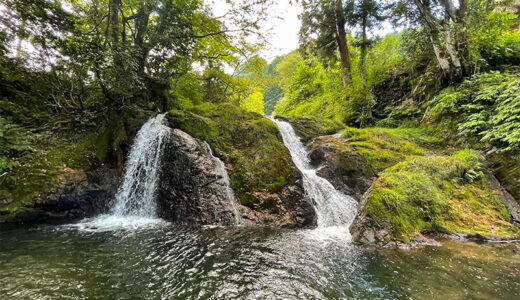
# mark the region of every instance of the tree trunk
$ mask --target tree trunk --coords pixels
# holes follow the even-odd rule
[[[452,65],[453,66],[455,70],[455,74],[451,74],[454,75],[456,79],[461,78],[462,74],[462,67],[461,62],[458,55],[458,52],[455,46],[453,45],[451,35],[449,23],[449,18],[446,18],[445,22],[443,24],[443,37],[446,50],[450,58]]]
[[[364,78],[366,79],[367,75],[366,64],[366,59],[368,43],[367,34],[367,25],[368,27],[367,20],[367,15],[366,12],[363,16],[362,23],[362,35],[361,56],[361,71]]]
[[[120,41],[119,36],[120,38],[120,29],[119,14],[122,4],[122,0],[109,0],[109,7],[108,26],[109,30],[108,30],[114,63],[115,67],[123,70],[123,60],[120,54],[121,48]]]
[[[19,63],[21,61],[22,51],[22,45],[24,38],[24,32],[26,25],[26,20],[27,19],[23,18],[20,26],[18,32],[18,40],[16,48],[16,59]]]
[[[345,87],[350,84],[352,80],[351,75],[349,52],[346,33],[345,28],[345,21],[343,11],[342,0],[336,0],[336,6],[335,10],[336,20],[336,39],[341,60],[343,76],[343,83]]]
[[[450,66],[449,61],[445,58],[443,54],[442,47],[436,36],[437,35],[431,35],[430,38],[436,59],[439,66],[446,75],[450,73]]]
[[[139,68],[138,73],[143,76],[145,66],[146,58],[148,54],[148,49],[144,42],[145,35],[148,29],[149,18],[149,14],[145,8],[145,4],[141,4],[135,22],[136,32],[135,43],[139,48],[141,52],[141,56],[139,60]]]

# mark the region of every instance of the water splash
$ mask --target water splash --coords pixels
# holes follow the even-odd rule
[[[282,135],[284,143],[290,152],[294,163],[303,175],[304,188],[313,205],[317,215],[318,228],[328,228],[334,231],[345,231],[341,229],[350,226],[355,216],[357,209],[357,201],[351,197],[335,189],[329,181],[317,175],[316,171],[310,164],[307,151],[292,127],[288,122],[272,119],[278,126]]]
[[[219,176],[224,182],[226,190],[226,196],[232,207],[235,220],[235,225],[242,225],[243,221],[239,210],[237,200],[234,195],[234,193],[231,187],[230,181],[224,162],[214,155],[212,150],[210,146],[207,142],[204,142],[210,155],[216,160],[218,165],[216,171],[216,176]]]
[[[159,173],[159,165],[164,146],[170,134],[170,128],[164,125],[164,121],[166,114],[160,114],[148,120],[141,128],[136,136],[126,163],[125,168],[123,181],[116,194],[114,204],[110,211],[111,214],[117,216],[135,216],[152,218],[157,217],[155,195]]]

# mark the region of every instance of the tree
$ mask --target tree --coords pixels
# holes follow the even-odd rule
[[[300,42],[304,47],[309,45],[314,39],[317,47],[324,57],[335,57],[335,49],[339,52],[342,69],[344,87],[352,82],[350,59],[346,28],[346,16],[344,3],[340,0],[301,0],[303,11],[300,17],[302,24],[300,31]]]
[[[361,28],[361,51],[360,68],[365,78],[367,74],[366,65],[367,50],[371,43],[368,37],[368,32],[371,28],[381,26],[381,23],[387,18],[385,14],[388,7],[382,4],[381,1],[371,0],[363,0],[353,1],[354,0],[347,2],[347,11],[351,14],[347,16],[348,24],[353,27],[358,26]]]
[[[288,54],[276,67],[276,72],[279,74],[280,78],[279,80],[280,86],[283,90],[288,91],[291,83],[292,78],[298,67],[298,63],[303,60],[299,52],[295,50]]]
[[[254,112],[262,115],[264,108],[263,95],[261,91],[256,91],[250,95],[240,103],[240,107],[248,111]]]

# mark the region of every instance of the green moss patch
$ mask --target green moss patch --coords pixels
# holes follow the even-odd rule
[[[362,129],[348,128],[342,133],[350,143],[368,162],[376,173],[414,156],[422,156],[426,153],[424,147],[432,148],[437,145],[440,141],[422,129],[402,128],[395,129],[385,128],[366,128]]]
[[[509,237],[518,235],[520,231],[509,222],[509,216],[506,209],[491,189],[484,173],[484,167],[478,152],[473,150],[463,150],[451,156],[443,156],[411,157],[407,160],[385,170],[368,191],[365,208],[368,218],[375,220],[388,219],[392,226],[391,239],[407,243],[418,233],[428,231],[479,234],[489,236],[500,236]]]
[[[90,170],[100,166],[101,162],[96,155],[97,149],[96,145],[98,140],[97,138],[90,138],[78,144],[72,145],[60,146],[53,150],[47,151],[36,151],[21,158],[16,167],[8,171],[0,179],[0,211],[6,212],[10,214],[29,209],[37,202],[45,201],[46,195],[61,184],[63,183],[64,177],[70,169],[81,170]]]
[[[256,192],[278,193],[287,185],[294,184],[297,178],[294,171],[290,154],[283,144],[282,138],[275,124],[261,115],[243,110],[236,106],[229,104],[214,105],[208,102],[188,110],[172,110],[169,115],[169,120],[173,127],[178,128],[199,139],[207,141],[218,156],[231,166],[230,177],[233,188],[240,198],[242,204],[252,208],[258,208],[257,198],[253,195]]]

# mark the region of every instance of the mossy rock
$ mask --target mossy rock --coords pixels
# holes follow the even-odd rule
[[[64,183],[66,179],[66,174],[71,170],[82,170],[87,171],[92,170],[101,166],[102,162],[97,155],[97,138],[93,137],[85,140],[77,144],[67,145],[62,145],[50,151],[38,151],[24,156],[16,167],[8,171],[0,180],[0,210],[7,214],[13,214],[31,209],[35,204],[44,203],[48,194],[54,189]]]
[[[337,189],[354,197],[359,200],[364,193],[370,186],[376,176],[364,157],[359,154],[339,133],[335,135],[321,136],[313,139],[308,146],[311,165],[316,167],[318,175],[326,179]]]
[[[366,128],[362,129],[348,128],[342,133],[345,138],[367,161],[375,172],[378,173],[389,167],[406,160],[411,157],[424,156],[427,151],[432,151],[428,149],[437,149],[441,142],[438,138],[433,136],[423,129],[407,128],[398,128],[394,129],[388,128]]]
[[[255,193],[259,192],[270,193],[279,193],[286,186],[295,184],[298,179],[298,174],[294,167],[290,154],[284,145],[282,138],[274,122],[256,113],[248,112],[230,104],[217,105],[209,103],[205,103],[188,110],[172,110],[168,116],[169,122],[172,127],[181,129],[196,138],[206,141],[217,155],[228,165],[232,187],[239,197],[242,204],[253,209],[276,210],[268,201],[259,201]]]
[[[275,116],[278,118],[290,122],[297,135],[301,138],[302,142],[306,143],[315,138],[319,136],[328,135],[336,133],[345,127],[344,125],[331,121],[323,121],[313,117],[307,116],[300,116],[296,117],[290,116]]]
[[[514,198],[520,205],[520,152],[496,152],[488,156],[488,158],[493,165],[493,169],[497,178],[500,182]]]
[[[485,236],[514,237],[520,235],[520,230],[511,224],[509,214],[491,188],[485,174],[486,170],[478,152],[474,150],[463,150],[451,156],[442,156],[412,157],[407,160],[385,170],[368,191],[363,200],[360,213],[356,219],[351,230],[355,239],[362,240],[367,237],[383,244],[394,241],[408,243],[422,232],[438,232],[476,234]],[[387,232],[374,232],[374,223],[389,224]]]

